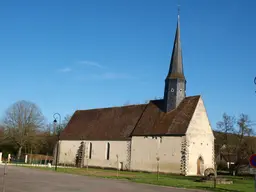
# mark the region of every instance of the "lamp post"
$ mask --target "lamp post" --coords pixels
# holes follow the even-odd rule
[[[55,113],[53,116],[54,120],[53,122],[56,129],[56,125],[58,121],[57,120],[56,116],[58,116],[59,122],[59,126],[57,127],[57,131],[54,132],[57,134],[57,142],[56,149],[55,164],[55,171],[57,171],[58,160],[59,152],[59,140],[61,128],[61,115],[59,113]]]

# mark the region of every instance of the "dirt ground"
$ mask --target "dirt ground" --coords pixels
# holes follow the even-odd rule
[[[52,172],[20,167],[8,166],[7,171],[7,175],[3,178],[4,172],[4,166],[0,164],[0,191],[7,192],[65,192],[126,192],[130,191],[135,192],[135,191],[144,192],[190,192],[188,191],[194,192],[191,190],[179,189],[164,187],[141,184],[132,183],[127,181],[114,180],[82,176],[69,174],[59,173]],[[6,191],[2,190],[4,185]]]

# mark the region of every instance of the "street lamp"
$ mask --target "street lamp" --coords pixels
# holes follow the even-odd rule
[[[55,113],[53,116],[54,120],[53,122],[56,129],[56,125],[58,121],[57,120],[56,116],[58,116],[59,122],[59,126],[57,127],[57,131],[54,133],[57,133],[57,142],[56,149],[55,164],[55,171],[57,171],[58,158],[59,154],[59,141],[61,129],[61,115],[59,113]]]

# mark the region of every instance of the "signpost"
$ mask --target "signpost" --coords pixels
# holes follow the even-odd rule
[[[251,173],[254,174],[254,180],[255,184],[254,189],[255,187],[254,191],[256,192],[256,154],[254,154],[250,156],[249,162],[251,167],[250,170]]]

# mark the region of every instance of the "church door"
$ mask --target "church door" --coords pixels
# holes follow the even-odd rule
[[[197,160],[197,175],[202,175],[203,161],[202,157],[199,157]]]

